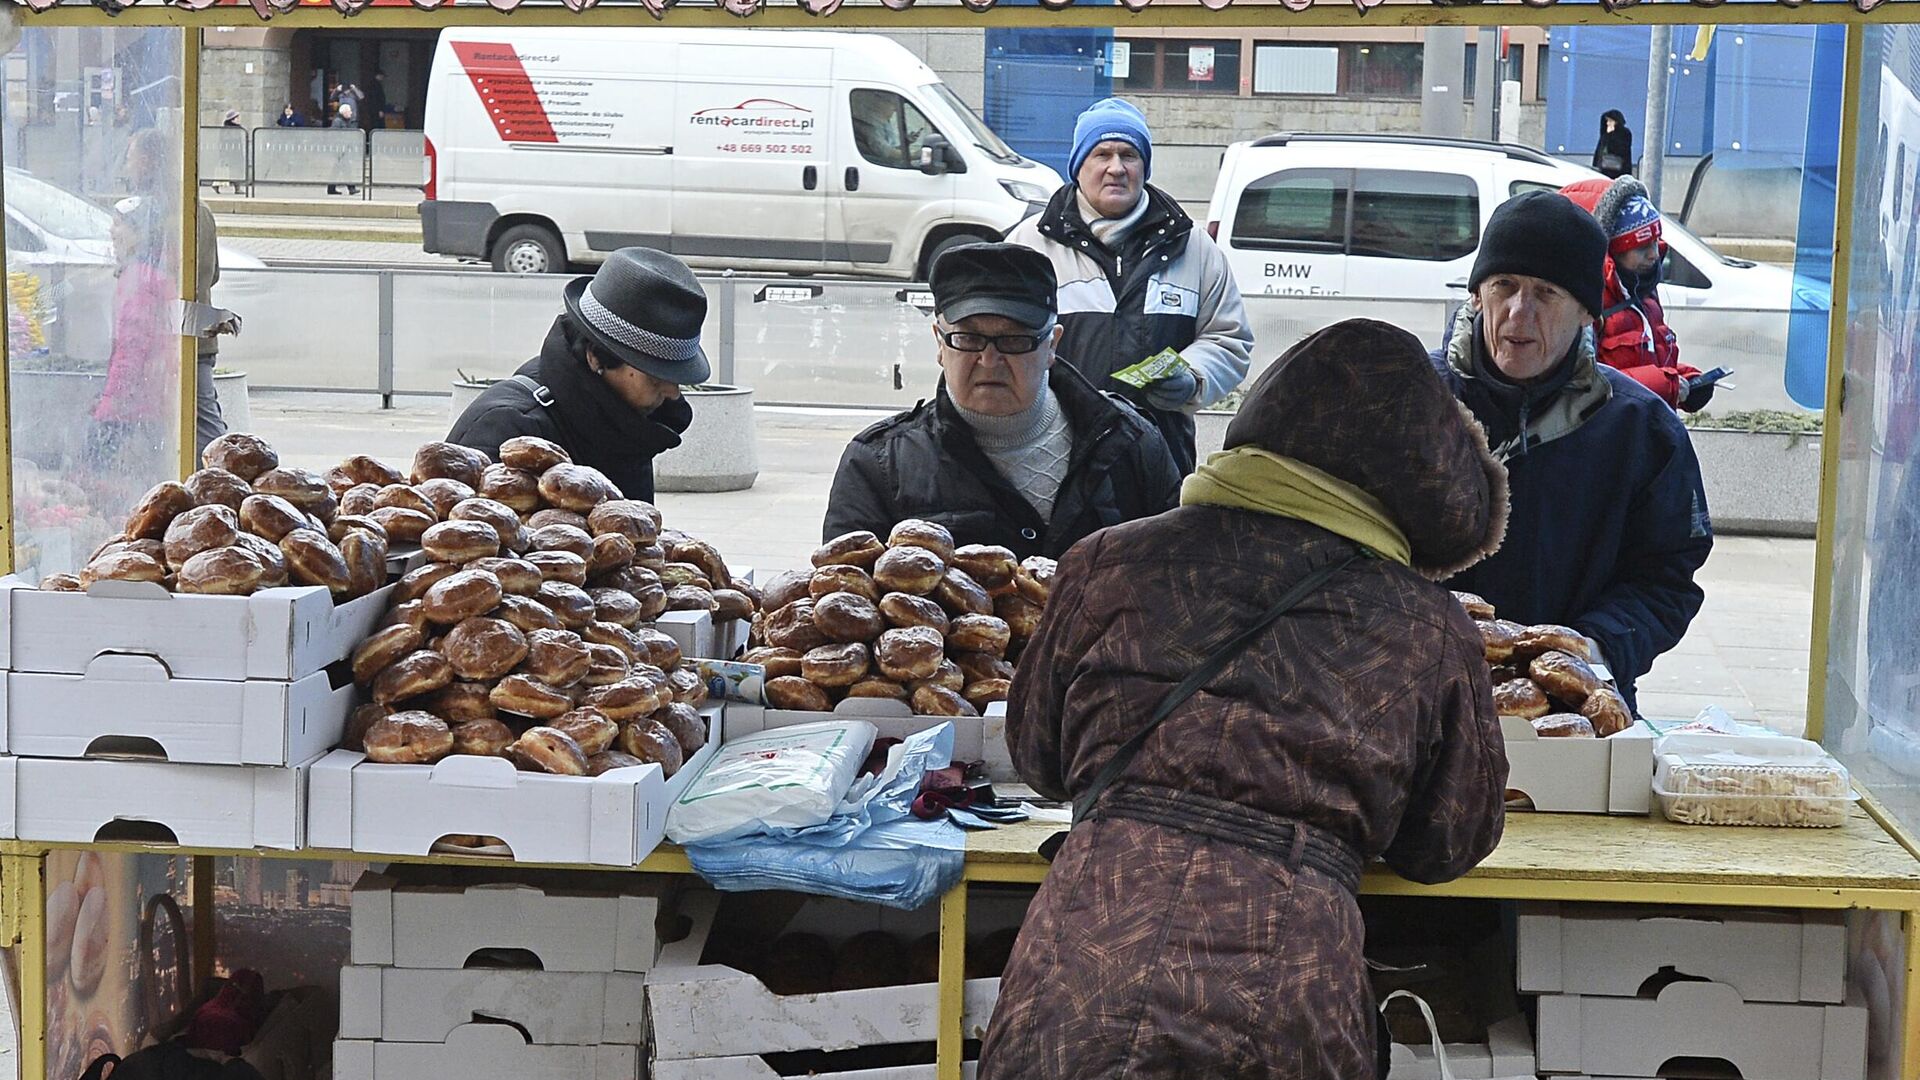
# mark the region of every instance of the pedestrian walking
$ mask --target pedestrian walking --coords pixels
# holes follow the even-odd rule
[[[334,130],[359,130],[353,103],[348,100],[341,100],[331,125]],[[351,164],[357,165],[361,160],[361,155],[358,149],[353,150],[343,150],[343,161],[350,160]],[[347,183],[347,195],[356,195],[360,192],[357,184]],[[337,183],[328,185],[328,195],[339,194]]]

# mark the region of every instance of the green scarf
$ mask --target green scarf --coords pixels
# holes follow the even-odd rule
[[[1181,505],[1213,505],[1304,520],[1360,544],[1375,553],[1404,565],[1410,565],[1410,543],[1379,500],[1359,488],[1303,462],[1246,445],[1212,455],[1182,484]]]

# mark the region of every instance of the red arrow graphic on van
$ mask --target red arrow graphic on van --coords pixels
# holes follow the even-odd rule
[[[452,42],[453,49],[502,140],[508,142],[555,143],[559,140],[536,89],[513,46],[505,43]]]

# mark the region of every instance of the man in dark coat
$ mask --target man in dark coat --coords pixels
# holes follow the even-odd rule
[[[922,518],[947,526],[958,544],[1002,545],[1020,556],[1060,556],[1075,542],[1099,528],[1165,511],[1175,503],[1179,481],[1172,457],[1154,425],[1118,396],[1099,392],[1069,364],[1056,361],[1055,279],[1046,257],[1016,244],[975,244],[952,249],[939,259],[929,276],[937,312],[935,330],[943,376],[934,398],[862,432],[845,450],[833,483],[822,534],[827,539],[862,529],[884,537],[901,519]]]
[[[1061,847],[1024,921],[983,1046],[980,1080],[1193,1080],[1223,1077],[1353,1080],[1374,1075],[1376,1029],[1356,893],[1362,868],[1376,857],[1415,882],[1443,882],[1466,872],[1493,849],[1502,833],[1507,766],[1480,636],[1464,609],[1432,580],[1480,558],[1499,544],[1505,509],[1505,475],[1410,333],[1376,322],[1353,319],[1311,335],[1259,377],[1216,454],[1187,481],[1178,510],[1096,533],[1062,559],[1038,634],[1023,652],[1008,702],[1007,743],[1021,776],[1049,799],[1079,798],[1153,714],[1167,692],[1313,572],[1366,551],[1279,618],[1153,731]]]
[[[1593,641],[1628,703],[1634,705],[1634,682],[1679,641],[1705,597],[1694,578],[1712,550],[1712,530],[1698,462],[1684,426],[1665,403],[1631,377],[1597,362],[1589,323],[1601,313],[1607,236],[1592,216],[1558,192],[1531,192],[1502,204],[1488,223],[1469,283],[1473,299],[1462,308],[1433,363],[1480,422],[1511,477],[1512,517],[1506,541],[1499,553],[1453,579],[1450,586],[1487,598],[1504,620],[1570,626]]]
[[[593,277],[576,279],[564,289],[565,312],[556,319],[537,357],[524,364],[513,378],[492,385],[468,406],[449,433],[448,441],[479,449],[497,459],[501,443],[518,436],[539,436],[565,447],[576,463],[599,469],[630,499],[650,500],[654,497],[653,458],[679,445],[694,416],[679,387],[705,382],[711,371],[699,339],[707,308],[705,293],[690,270],[673,256],[647,248],[624,248],[613,253]]]

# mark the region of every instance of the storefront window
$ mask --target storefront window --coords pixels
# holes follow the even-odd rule
[[[1357,42],[1324,43],[1292,42],[1256,45],[1255,93],[1318,96],[1338,95],[1391,98],[1419,98],[1424,46],[1417,43]]]
[[[1174,40],[1145,39],[1123,42],[1128,48],[1127,74],[1115,78],[1115,91],[1136,93],[1169,92],[1238,94],[1240,78],[1240,42],[1232,40]]]

